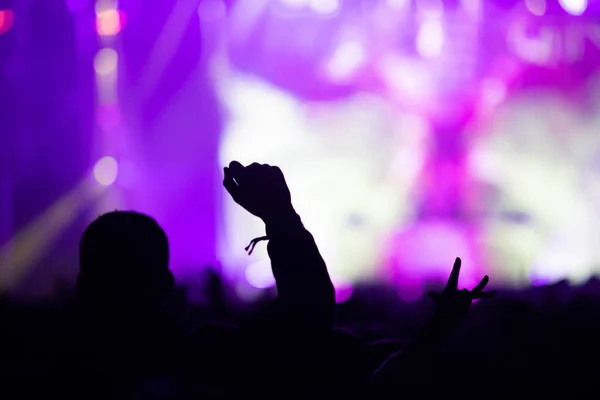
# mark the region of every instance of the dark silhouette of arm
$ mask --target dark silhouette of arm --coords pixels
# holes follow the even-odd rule
[[[269,242],[267,247],[278,292],[278,303],[288,315],[287,322],[297,325],[319,329],[331,329],[333,324],[333,311],[335,304],[335,293],[324,261],[310,232],[305,229],[298,214],[291,210],[288,214],[277,219],[266,221],[266,231]]]
[[[224,185],[235,201],[252,214],[262,219],[265,223],[267,236],[260,239],[269,239],[268,250],[278,291],[278,298],[275,308],[278,314],[285,322],[284,326],[302,330],[306,332],[313,330],[320,332],[331,329],[333,322],[333,310],[335,303],[335,293],[324,261],[320,254],[313,237],[304,227],[300,218],[292,206],[291,195],[283,174],[278,167],[254,163],[245,167],[234,160],[224,171]]]
[[[373,375],[371,383],[378,384],[403,383],[418,383],[423,384],[431,382],[436,364],[436,356],[447,337],[453,332],[455,328],[466,316],[474,299],[492,298],[496,293],[483,291],[489,280],[488,276],[484,277],[478,285],[471,291],[466,289],[458,290],[458,282],[461,265],[461,258],[456,258],[454,265],[446,286],[442,293],[430,292],[429,296],[435,301],[435,311],[431,320],[420,333],[405,350],[389,357]]]

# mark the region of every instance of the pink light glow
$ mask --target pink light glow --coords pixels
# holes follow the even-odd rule
[[[110,10],[102,11],[97,14],[96,27],[98,35],[107,37],[114,36],[120,33],[124,26],[126,21],[126,15],[121,11],[115,10],[114,9]]]
[[[4,34],[10,30],[13,25],[14,21],[14,12],[11,10],[0,10],[0,35]]]

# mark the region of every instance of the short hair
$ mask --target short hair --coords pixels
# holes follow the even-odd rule
[[[166,233],[152,217],[133,211],[115,211],[104,214],[91,223],[84,232],[79,247],[80,273],[78,279],[78,291],[89,297],[105,297],[137,298],[142,301],[149,296],[154,298],[164,296],[166,291],[170,290],[174,284],[172,275],[169,269],[169,246]]]

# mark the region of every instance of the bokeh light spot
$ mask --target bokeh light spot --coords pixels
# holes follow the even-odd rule
[[[14,21],[14,12],[11,10],[0,10],[0,35],[1,35],[9,31],[13,25]]]
[[[437,19],[431,19],[423,22],[418,32],[416,45],[418,53],[425,58],[431,58],[439,56],[442,51],[444,40],[444,34],[441,20]]]
[[[246,268],[245,275],[247,280],[249,284],[256,288],[261,289],[265,289],[271,287],[275,284],[275,280],[271,270],[271,266],[269,261],[258,261],[251,264]]]
[[[327,66],[328,73],[334,80],[343,80],[349,78],[353,73],[365,60],[365,53],[363,48],[359,42],[355,41],[348,41],[339,45]]]
[[[118,56],[117,52],[113,49],[109,48],[104,48],[99,51],[96,56],[94,60],[94,69],[98,75],[107,75],[115,72],[118,64]]]
[[[97,13],[96,25],[98,35],[103,36],[114,36],[120,33],[125,23],[126,19],[126,15],[122,12],[114,9],[109,10],[101,11]]]
[[[578,16],[584,13],[587,8],[588,4],[588,0],[559,0],[560,4],[565,11],[572,15]]]
[[[93,174],[96,181],[100,184],[104,186],[109,186],[113,184],[116,180],[118,175],[118,163],[114,158],[109,156],[105,156],[98,161],[95,165],[93,170]]]

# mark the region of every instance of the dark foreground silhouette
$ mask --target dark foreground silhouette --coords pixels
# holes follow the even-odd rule
[[[30,398],[41,395],[68,398],[125,398],[129,399],[182,398],[302,397],[321,398],[360,397],[371,398],[406,395],[411,391],[398,389],[398,384],[420,384],[416,396],[467,396],[458,384],[471,381],[497,390],[485,397],[494,397],[508,388],[523,395],[522,387],[534,387],[539,393],[558,384],[585,387],[594,381],[597,340],[600,330],[600,286],[596,280],[576,291],[566,285],[530,290],[527,299],[512,298],[481,304],[471,311],[473,301],[491,299],[496,293],[485,291],[489,279],[486,275],[473,290],[458,289],[461,260],[457,257],[444,290],[428,293],[433,302],[409,305],[382,299],[382,290],[365,296],[359,294],[338,309],[339,316],[361,336],[335,327],[335,293],[324,262],[315,242],[292,205],[292,197],[280,168],[258,164],[246,166],[234,161],[225,168],[223,184],[235,202],[265,223],[265,235],[251,241],[248,252],[265,240],[277,286],[277,297],[262,303],[260,308],[240,312],[230,307],[225,294],[228,290],[217,274],[211,271],[207,294],[212,298],[204,313],[185,303],[169,269],[169,244],[165,232],[153,218],[133,211],[116,211],[101,216],[89,225],[80,240],[80,269],[74,298],[57,308],[32,311],[1,302],[3,356],[0,360],[0,370],[5,398]],[[418,307],[410,339],[384,339],[402,326],[391,316]],[[378,310],[367,305],[379,297]],[[570,293],[571,297],[559,302],[563,293]]]

